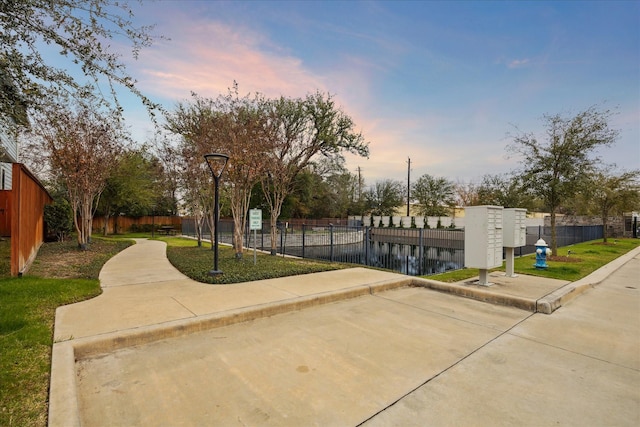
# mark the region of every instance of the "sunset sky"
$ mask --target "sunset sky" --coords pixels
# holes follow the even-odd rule
[[[237,81],[242,94],[257,92],[273,97],[284,96],[297,97],[319,90],[333,94],[338,105],[351,117],[370,144],[370,159],[348,156],[348,170],[354,174],[359,166],[367,185],[386,178],[406,181],[408,156],[412,163],[412,182],[424,173],[457,181],[479,181],[483,175],[509,172],[520,166],[517,159],[507,157],[508,133],[533,132],[544,140],[543,115],[561,113],[569,116],[596,104],[618,110],[610,124],[622,132],[616,146],[601,153],[606,163],[616,163],[622,170],[640,168],[640,1],[435,2],[307,1],[265,2],[161,1],[135,6],[137,24],[157,24],[153,32],[167,38],[142,51],[138,61],[122,57],[144,93],[170,110],[179,101],[189,100],[191,91],[207,97],[216,97]],[[141,103],[132,97],[124,96],[126,112],[134,137],[142,142],[152,127]]]

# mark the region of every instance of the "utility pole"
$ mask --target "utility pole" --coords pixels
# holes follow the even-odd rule
[[[410,215],[410,191],[411,187],[410,182],[411,162],[411,160],[409,156],[407,161],[408,165],[407,184],[407,217],[411,216]]]
[[[357,169],[358,175],[358,201],[362,200],[361,199],[362,187],[361,173],[361,169],[359,165]]]

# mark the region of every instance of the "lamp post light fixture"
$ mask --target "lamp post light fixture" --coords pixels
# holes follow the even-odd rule
[[[229,158],[228,155],[216,153],[203,155],[212,174],[214,181],[214,233],[213,237],[214,259],[214,265],[213,270],[209,271],[209,275],[215,276],[223,273],[218,268],[218,233],[219,211],[219,180],[223,172]]]

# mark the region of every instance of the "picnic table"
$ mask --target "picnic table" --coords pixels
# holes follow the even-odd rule
[[[174,227],[170,225],[164,225],[159,227],[159,231],[163,234],[167,235],[175,235],[176,233],[176,231]]]

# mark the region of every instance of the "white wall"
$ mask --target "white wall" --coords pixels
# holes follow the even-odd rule
[[[0,190],[7,190],[11,189],[12,179],[12,167],[11,162],[18,162],[18,147],[17,138],[9,132],[9,128],[6,121],[0,120]],[[2,185],[2,177],[4,174],[4,185]]]

